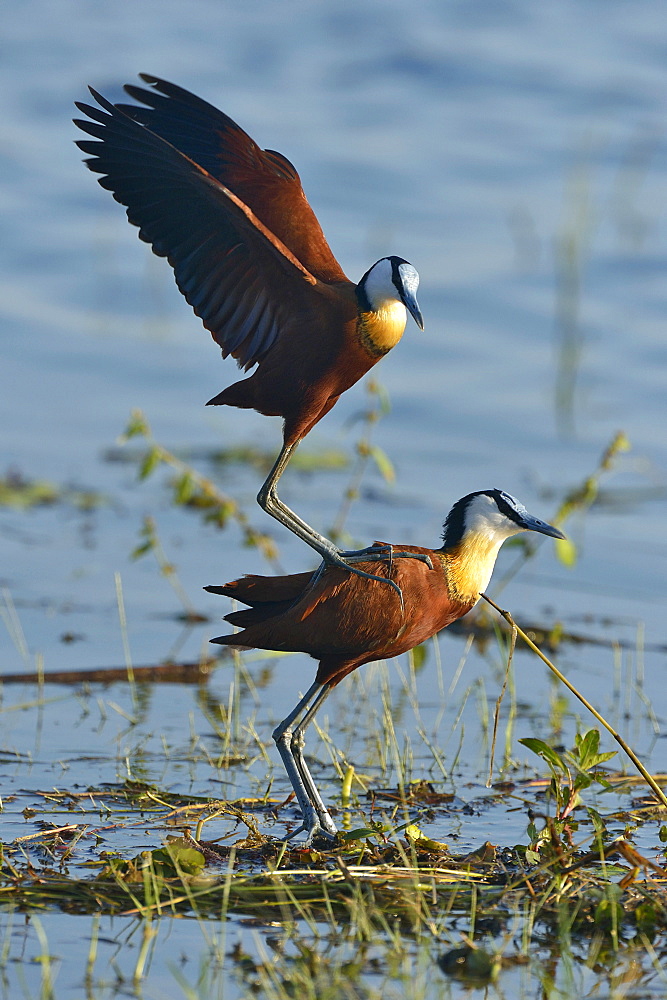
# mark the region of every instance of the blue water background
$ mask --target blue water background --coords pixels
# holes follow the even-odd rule
[[[557,562],[550,542],[503,592],[501,601],[521,618],[596,636],[603,645],[565,648],[558,663],[637,745],[656,770],[665,770],[666,533],[667,253],[667,35],[662,4],[655,2],[394,2],[240,4],[135,0],[132,4],[26,0],[3,12],[0,66],[0,282],[0,469],[103,491],[109,503],[85,517],[66,505],[25,513],[0,510],[0,579],[19,615],[27,648],[0,629],[2,672],[33,670],[40,655],[46,671],[120,665],[125,661],[113,572],[121,573],[132,659],[137,664],[200,656],[226,608],[200,587],[268,569],[258,552],[243,547],[236,528],[220,533],[170,506],[161,478],[137,485],[133,468],[104,461],[135,406],[144,410],[159,441],[170,447],[280,446],[280,423],[244,411],[204,409],[205,401],[238,376],[179,296],[167,266],[139,242],[121,210],[82,165],[70,119],[90,83],[114,101],[141,70],[178,82],[231,114],[262,144],[291,158],[337,257],[351,279],[387,253],[401,254],[418,267],[425,333],[409,325],[402,343],[375,369],[393,404],[373,436],[396,466],[395,487],[371,472],[346,525],[354,538],[436,545],[445,513],[457,496],[495,485],[518,495],[534,514],[549,520],[567,491],[591,473],[615,431],[623,429],[633,446],[603,481],[599,503],[567,527],[580,552],[573,570]],[[52,713],[4,712],[4,750],[33,755],[30,786],[122,779],[136,739],[112,710],[96,711],[47,684],[46,693],[60,697]],[[146,776],[177,789],[213,794],[213,776],[164,761],[161,738],[186,747],[191,728],[206,731],[194,694],[153,690],[142,744]],[[441,732],[446,743],[462,689],[485,677],[466,705],[461,776],[480,780],[488,747],[480,739],[480,704],[498,695],[500,654],[471,652]],[[555,398],[562,343],[557,316],[559,265],[565,240],[574,248],[578,284],[575,337],[579,350],[571,409],[559,415]],[[186,633],[170,616],[180,605],[150,559],[130,560],[144,513],[154,513],[165,548],[195,606],[214,620]],[[308,521],[325,531],[334,520],[348,474],[288,471],[280,492]],[[259,705],[246,704],[264,738],[312,680],[313,661],[297,656],[276,662]],[[512,740],[515,756],[529,758],[515,738],[546,733],[551,688],[546,669],[523,653],[516,662],[517,699],[528,706]],[[273,533],[287,571],[313,565],[311,554],[254,506],[259,473],[231,466],[220,485],[248,506],[253,525]],[[368,758],[350,730],[356,698],[367,693],[377,712],[379,667],[348,681],[326,715],[333,740],[363,764]],[[359,384],[315,430],[307,447],[351,449],[360,431],[349,422],[368,402]],[[420,708],[428,726],[439,719],[442,701],[432,654],[418,678]],[[444,635],[439,644],[447,686],[462,654],[463,642]],[[489,839],[510,844],[519,835],[504,812],[491,820]],[[419,745],[414,714],[408,709],[400,724],[411,733],[417,762],[431,758]],[[658,740],[635,687],[638,669],[657,718]],[[591,720],[573,703],[563,739]],[[5,708],[34,698],[34,686],[5,692]],[[228,698],[229,674],[221,667],[213,683],[223,702]],[[131,711],[127,690],[99,695]],[[6,789],[26,787],[26,771],[19,764]],[[515,558],[507,551],[499,559],[497,579]],[[288,791],[278,765],[275,789]],[[60,641],[67,632],[84,637],[74,644]],[[478,827],[460,837],[479,843]]]

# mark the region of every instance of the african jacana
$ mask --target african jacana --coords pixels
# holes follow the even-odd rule
[[[125,91],[144,106],[111,103],[90,88],[101,109],[77,102],[77,106],[88,118],[74,123],[98,141],[79,141],[77,145],[92,157],[85,161],[91,170],[102,175],[98,182],[127,208],[127,217],[158,256],[167,256],[180,290],[227,357],[231,354],[245,370],[257,365],[254,375],[229,386],[208,402],[250,409],[284,418],[283,446],[257,498],[261,507],[320,553],[328,562],[361,573],[351,565],[369,552],[343,552],[299,517],[277,497],[277,483],[300,440],[370,368],[401,339],[409,312],[422,330],[424,325],[416,297],[419,278],[413,266],[397,255],[376,261],[356,285],[342,271],[304,194],[297,171],[281,153],[261,149],[231,118],[186,90],[150,75],[140,74],[150,89],[127,85]]]
[[[465,614],[473,607],[490,580],[499,548],[506,539],[526,529],[559,538],[565,537],[558,529],[532,516],[518,500],[498,489],[473,492],[455,503],[445,519],[442,547],[434,550],[401,545],[406,551],[429,558],[433,568],[418,560],[387,562],[370,560],[363,565],[372,576],[390,575],[403,592],[404,611],[394,602],[388,602],[383,588],[374,581],[350,575],[333,566],[317,572],[275,577],[248,576],[222,586],[205,589],[237,599],[251,607],[225,616],[226,621],[242,627],[242,631],[211,640],[215,643],[236,647],[305,652],[320,661],[315,682],[273,734],[303,815],[301,825],[291,836],[305,831],[308,845],[318,832],[332,839],[338,831],[316,787],[303,756],[305,730],[332,689],[348,674],[369,661],[396,656],[415,647]]]

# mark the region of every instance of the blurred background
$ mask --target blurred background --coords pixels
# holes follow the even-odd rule
[[[315,566],[314,554],[260,511],[253,499],[280,442],[279,420],[203,404],[238,376],[178,293],[168,266],[141,244],[121,209],[82,163],[71,118],[89,83],[114,102],[142,70],[174,82],[225,110],[258,141],[292,159],[335,255],[354,281],[379,257],[397,253],[418,267],[425,332],[409,322],[402,343],[373,371],[392,405],[376,423],[362,417],[379,400],[360,382],[313,431],[281,482],[281,497],[318,529],[330,531],[356,474],[356,447],[369,436],[379,461],[369,461],[344,523],[352,544],[379,539],[435,546],[451,502],[473,490],[498,486],[518,496],[535,515],[551,521],[573,496],[564,526],[573,544],[566,566],[547,539],[527,562],[518,548],[503,548],[490,591],[521,623],[554,634],[558,664],[657,771],[664,771],[667,513],[667,282],[667,34],[660,0],[411,0],[256,0],[244,4],[218,0],[25,0],[3,7],[0,70],[0,643],[4,842],[33,833],[47,814],[57,825],[76,816],[93,826],[68,863],[71,868],[111,848],[127,859],[162,843],[162,820],[116,810],[114,823],[76,788],[119,794],[140,781],[174,797],[286,799],[290,786],[270,742],[271,729],[312,682],[314,663],[306,657],[222,659],[207,684],[128,684],[122,668],[207,657],[229,605],[200,588],[272,568],[232,518],[223,531],[174,501],[167,468],[138,481],[143,438],[117,443],[134,409],[141,409],[157,441],[215,483],[275,544],[286,572]],[[451,804],[424,817],[428,834],[463,852],[490,840],[501,847],[526,842],[526,815],[486,789],[490,720],[506,662],[496,638],[472,645],[449,629],[412,659],[364,667],[344,682],[317,717],[326,740],[309,733],[309,761],[327,803],[340,804],[340,779],[332,763],[352,762],[368,788],[426,777],[451,796]],[[544,766],[517,740],[532,734],[566,746],[592,722],[531,654],[520,654],[505,702],[494,776],[530,777]],[[46,948],[62,956],[58,996],[87,996],[93,950],[80,917],[42,912],[42,930],[22,916],[4,932],[3,982],[13,995],[51,996]],[[213,996],[230,995],[198,921],[163,919],[150,974],[150,996],[174,996],[174,986],[209,961]],[[102,923],[101,955],[126,971],[101,976],[138,996],[145,954],[134,916]],[[79,684],[79,672],[117,666],[116,684]],[[261,828],[280,837],[295,809],[286,805],[278,823],[257,808]],[[254,921],[237,921],[231,938],[258,948]],[[224,817],[205,828],[211,838],[244,833]],[[524,995],[548,990],[557,956]],[[641,833],[649,854],[661,850],[653,821]],[[429,960],[431,995],[445,995]],[[565,996],[589,994],[571,986],[565,959]],[[66,787],[71,802],[40,791]],[[48,683],[22,682],[44,670]],[[35,865],[52,863],[33,850]],[[588,968],[598,975],[598,950]]]
[[[232,524],[222,532],[173,505],[163,475],[138,484],[135,465],[108,460],[133,408],[141,408],[161,445],[201,454],[203,473],[209,451],[243,446],[274,454],[280,442],[280,423],[248,412],[206,409],[204,402],[238,376],[175,289],[170,269],[141,243],[123,213],[82,164],[71,118],[89,83],[114,101],[141,70],[175,81],[228,112],[263,146],[278,149],[294,162],[333,250],[355,281],[380,255],[399,253],[418,267],[425,333],[409,322],[403,342],[374,370],[393,407],[373,430],[373,441],[394,463],[395,484],[370,467],[345,525],[353,541],[366,543],[375,537],[434,546],[450,503],[471,490],[498,486],[517,495],[538,517],[552,518],[566,495],[592,474],[615,432],[622,429],[632,445],[601,478],[597,503],[565,525],[577,548],[576,566],[564,567],[548,542],[502,595],[516,614],[579,626],[608,639],[634,637],[638,624],[655,647],[665,646],[666,468],[665,401],[666,49],[656,2],[396,2],[389,0],[231,4],[211,0],[105,3],[27,0],[4,11],[0,66],[2,239],[0,465],[9,503],[32,503],[35,480],[55,488],[54,503],[27,508],[0,507],[0,579],[26,635],[23,649],[14,624],[0,635],[3,671],[24,669],[41,652],[46,671],[112,665],[123,660],[114,572],[121,574],[132,657],[138,663],[159,661],[173,651],[196,658],[219,627],[214,620],[181,635],[179,604],[151,557],[132,561],[145,514],[153,516],[164,548],[195,608],[215,619],[226,610],[200,587],[269,567]],[[332,527],[350,470],[309,473],[291,467],[280,488],[285,500],[322,531]],[[264,471],[237,462],[215,472],[220,486],[246,508],[253,527],[273,535],[286,571],[313,565],[312,553],[263,515],[253,500]],[[368,399],[361,382],[313,432],[302,451],[353,451]],[[497,576],[516,557],[505,552]]]

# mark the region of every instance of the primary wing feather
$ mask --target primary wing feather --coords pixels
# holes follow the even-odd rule
[[[140,74],[148,88],[126,85],[124,89],[138,104],[117,104],[121,111],[167,141],[231,190],[252,209],[257,216],[290,250],[313,275],[325,282],[346,281],[346,277],[328,245],[318,221],[305,196],[295,167],[285,156],[273,150],[264,150],[231,118],[212,105],[182,88],[153,76]]]
[[[260,361],[279,338],[290,338],[311,309],[315,316],[323,291],[328,291],[276,234],[269,230],[242,198],[167,139],[91,90],[101,109],[84,104],[76,104],[89,119],[76,120],[76,124],[96,141],[82,140],[77,145],[92,157],[86,161],[90,169],[102,175],[98,182],[126,207],[129,221],[138,227],[140,238],[151,244],[155,253],[170,260],[178,287],[226,355],[232,354],[245,369]],[[188,94],[196,106],[211,107]],[[301,306],[297,316],[292,306],[295,297]],[[203,157],[211,165],[211,156]]]

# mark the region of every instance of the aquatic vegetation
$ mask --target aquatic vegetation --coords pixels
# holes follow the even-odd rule
[[[281,658],[262,653],[218,657],[207,651],[197,660],[134,665],[126,648],[126,664],[110,668],[5,674],[3,711],[52,712],[63,688],[79,698],[85,718],[99,710],[101,726],[112,712],[122,721],[117,769],[126,779],[87,785],[63,779],[55,789],[27,782],[2,794],[5,819],[16,835],[5,837],[0,866],[0,900],[6,913],[27,913],[39,954],[43,996],[57,997],[55,959],[47,928],[52,913],[91,921],[86,979],[91,996],[103,989],[120,996],[129,980],[139,989],[157,953],[163,956],[175,986],[186,996],[212,996],[222,968],[234,977],[233,995],[338,997],[437,996],[448,987],[512,990],[517,997],[527,995],[525,983],[540,981],[553,996],[555,975],[579,983],[594,959],[599,978],[644,981],[647,957],[667,930],[664,867],[649,847],[655,828],[665,840],[663,776],[652,777],[654,793],[640,797],[638,780],[608,768],[615,752],[601,746],[599,731],[578,726],[569,751],[545,736],[528,736],[514,702],[514,637],[564,679],[538,647],[542,645],[560,656],[593,649],[639,656],[633,645],[547,620],[521,624],[496,607],[460,624],[461,662],[447,694],[436,640],[412,651],[399,670],[402,688],[393,693],[384,667],[378,708],[359,702],[370,752],[351,756],[320,729],[331,763],[328,794],[343,832],[335,849],[293,847],[282,839],[297,824],[291,799],[274,794],[271,758],[255,723],[259,695]],[[145,416],[134,413],[123,441],[141,440],[142,448],[128,453],[141,481],[165,473],[172,508],[222,528],[234,521],[244,540],[271,561],[277,556],[271,540],[256,530],[240,504],[216,483],[216,468],[225,463],[266,463],[271,457],[242,447],[229,454],[174,452],[155,440]],[[497,660],[512,700],[498,774],[491,759],[489,789],[478,786],[463,800],[452,782],[464,743],[465,713],[476,703],[482,742],[490,749],[502,724],[502,697],[492,726],[483,688],[476,680],[460,695],[446,734],[424,719],[415,679],[428,663],[435,670],[444,706],[471,652]],[[155,765],[148,753],[150,706],[163,684],[190,692],[200,718],[186,746],[176,747],[161,733],[164,766],[208,769],[219,785],[244,789],[241,796],[186,791],[154,780]],[[349,511],[371,466],[388,485],[395,479],[391,460],[373,444],[372,430],[389,408],[385,392],[373,382],[352,455],[307,453],[294,457],[310,475],[331,468],[348,477],[332,536],[343,537]],[[132,557],[152,556],[182,604],[181,620],[190,627],[205,621],[183,587],[154,513],[146,513]],[[601,478],[612,474],[627,443],[620,433],[609,444],[593,472],[558,502],[557,521],[585,518],[598,499]],[[174,919],[187,922],[200,958],[198,970],[170,963],[169,928]],[[484,837],[485,822],[512,815],[515,834],[510,840]],[[108,987],[98,958],[115,941],[118,982]],[[253,946],[241,933],[230,944],[220,918],[233,926],[263,928]],[[477,839],[462,850],[446,831],[465,822]],[[529,566],[535,550],[520,547],[506,579]],[[19,773],[31,768],[29,757],[8,750],[2,759]],[[128,628],[119,576],[116,584],[124,645]],[[36,684],[36,695],[10,702],[11,689]],[[214,684],[232,666],[228,695],[215,695]],[[531,751],[539,765],[514,762],[517,745]],[[8,936],[0,967],[8,975],[14,945]],[[405,711],[414,712],[413,736],[402,735]],[[6,619],[18,634],[18,612],[9,604]],[[114,687],[125,691],[127,704],[107,694]],[[574,544],[562,557],[570,566],[578,553]],[[565,702],[558,717],[571,723],[572,712]],[[622,748],[632,752],[613,726],[607,726]],[[136,937],[130,952],[121,944],[124,934]],[[134,847],[137,830],[143,831],[143,847]]]
[[[10,469],[0,480],[0,507],[7,507],[19,510],[28,510],[34,507],[59,504],[70,505],[81,511],[93,510],[108,503],[108,499],[97,491],[58,484],[45,480],[27,478],[20,470]]]

